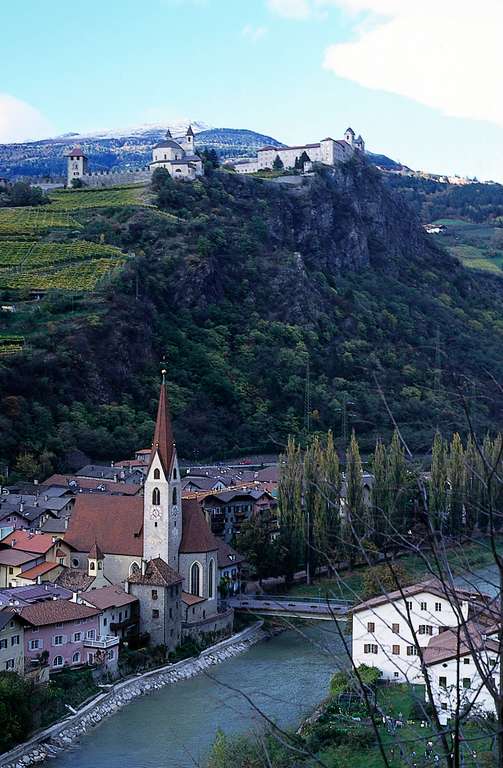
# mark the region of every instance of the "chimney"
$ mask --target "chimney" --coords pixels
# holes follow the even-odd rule
[[[142,576],[144,576],[146,571],[146,564],[147,566],[146,560],[142,558],[141,565],[141,572]]]
[[[33,485],[38,485],[39,483],[38,479],[34,479],[33,483],[35,484]]]

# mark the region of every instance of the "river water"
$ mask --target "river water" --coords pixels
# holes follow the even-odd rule
[[[248,695],[254,704],[281,726],[295,727],[327,694],[330,678],[335,670],[348,664],[339,634],[332,622],[319,622],[300,631],[290,630],[254,646],[247,652],[210,669],[209,675],[202,675],[164,688],[147,697],[140,697],[83,737],[79,745],[49,763],[52,768],[188,768],[203,764],[219,727],[227,733],[241,733],[260,728],[265,722],[241,693]],[[230,690],[226,685],[239,690]]]

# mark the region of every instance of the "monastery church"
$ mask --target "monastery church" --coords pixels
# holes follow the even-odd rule
[[[218,542],[211,532],[197,499],[182,499],[180,471],[170,417],[164,370],[163,373],[150,464],[145,481],[143,496],[117,496],[90,494],[78,495],[65,539],[76,550],[72,553],[71,568],[67,574],[67,585],[75,589],[87,589],[88,580],[99,572],[102,582],[120,585],[140,599],[141,632],[148,632],[154,644],[165,644],[171,651],[182,637],[232,629],[232,610],[218,610]]]

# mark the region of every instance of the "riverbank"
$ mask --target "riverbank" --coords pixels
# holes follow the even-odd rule
[[[101,693],[78,711],[0,757],[0,768],[25,768],[53,757],[69,747],[84,734],[103,720],[116,713],[139,696],[150,694],[164,687],[199,675],[210,667],[243,653],[265,637],[262,627],[262,622],[257,622],[236,635],[202,651],[198,657],[194,657],[147,672],[122,681],[113,686],[105,693]]]

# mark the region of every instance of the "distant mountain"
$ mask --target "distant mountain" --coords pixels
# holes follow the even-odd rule
[[[184,134],[190,122],[195,132],[196,146],[216,149],[221,157],[239,157],[255,153],[259,147],[266,145],[284,146],[274,138],[246,129],[212,128],[200,121],[181,121],[175,124],[151,125],[87,134],[71,133],[48,139],[18,144],[0,144],[0,175],[8,178],[58,176],[64,175],[66,171],[65,152],[78,143],[87,155],[93,171],[127,169],[146,165],[151,159],[152,146],[163,138],[168,127],[174,137]]]

